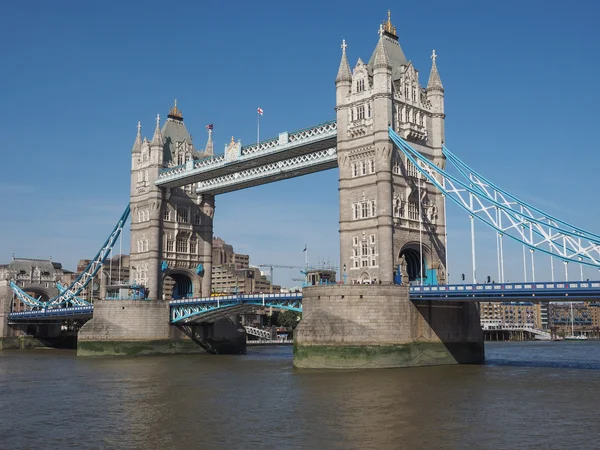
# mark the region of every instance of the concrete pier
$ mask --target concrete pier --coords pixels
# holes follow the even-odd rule
[[[206,328],[213,332],[204,339],[212,343],[212,347],[207,347],[197,335],[186,333],[180,329],[171,325],[169,319],[169,304],[164,301],[136,300],[102,300],[94,303],[94,317],[79,329],[77,349],[77,356],[122,356],[197,353],[208,351],[212,353],[245,353],[245,332],[239,332],[235,326],[215,325]],[[204,337],[206,333],[199,335]]]
[[[408,297],[408,286],[394,285],[338,285],[309,287],[303,290],[303,317],[294,333],[294,366],[300,368],[317,368],[340,369],[408,367],[467,363],[476,364],[484,362],[484,342],[476,303],[411,302]]]

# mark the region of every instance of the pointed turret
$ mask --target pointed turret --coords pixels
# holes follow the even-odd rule
[[[214,154],[214,150],[212,137],[213,129],[213,124],[210,124],[206,126],[206,127],[208,131],[208,140],[204,151],[204,155],[207,156],[213,156]]]
[[[162,133],[160,127],[160,116],[161,115],[157,114],[156,121],[156,126],[153,137],[151,143],[151,145],[163,145],[163,140]]]
[[[435,90],[439,90],[443,92],[444,90],[439,74],[436,63],[437,54],[434,49],[431,56],[432,62],[432,66],[427,86],[427,91]]]
[[[384,39],[383,37],[384,33],[384,29],[382,24],[379,30],[380,37],[375,51],[375,55],[373,67],[376,69],[379,68],[390,68],[390,62],[388,54],[386,48],[384,44]]]
[[[142,144],[141,129],[141,124],[142,123],[138,122],[137,127],[137,135],[134,143],[132,149],[132,153],[140,153],[141,151]]]
[[[345,40],[343,40],[341,48],[342,48],[342,55],[338,72],[336,79],[336,83],[342,81],[352,81],[352,75],[346,53],[347,44],[346,46]]]

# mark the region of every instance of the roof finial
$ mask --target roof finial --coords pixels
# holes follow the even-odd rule
[[[156,127],[159,128],[160,128],[160,114],[157,114],[156,119]]]
[[[142,134],[141,133],[141,123],[139,120],[137,125],[138,135]]]
[[[346,52],[347,45],[345,41],[345,39],[343,39],[341,47],[344,53]]]
[[[182,112],[177,106],[177,99],[174,99],[174,105],[170,110],[168,116],[168,118],[179,120],[183,120]]]
[[[434,64],[436,61],[437,55],[435,51],[435,48],[432,52],[431,58]]]
[[[382,24],[381,23],[378,31],[378,33],[380,37],[381,38],[384,32],[384,28]]]
[[[391,12],[392,11],[388,10],[388,16],[387,21],[384,21],[383,24],[384,31],[391,35],[396,36],[396,27],[392,25],[391,18]]]

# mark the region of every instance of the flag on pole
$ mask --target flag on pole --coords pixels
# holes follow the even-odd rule
[[[305,247],[303,251],[304,252],[308,251],[307,250],[307,246],[305,243]]]
[[[259,107],[257,109],[257,113],[262,116],[263,114],[263,109]]]
[[[206,129],[209,130],[213,130],[214,126],[213,124],[208,124],[207,126],[206,124]]]

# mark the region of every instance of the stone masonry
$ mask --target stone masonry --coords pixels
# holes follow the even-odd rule
[[[294,366],[300,368],[319,368],[342,369],[404,367],[466,363],[482,363],[484,359],[484,346],[477,305],[473,303],[411,302],[408,298],[408,286],[396,285],[340,285],[311,287],[303,289],[303,317],[294,333]]]
[[[367,64],[359,58],[354,70],[350,70],[344,41],[342,48],[342,57],[336,81],[336,104],[338,131],[337,143],[339,174],[340,210],[340,236],[341,266],[346,267],[349,283],[390,283],[401,256],[405,256],[411,278],[427,277],[430,283],[444,283],[446,279],[446,231],[444,201],[442,196],[431,183],[420,177],[415,167],[395,148],[388,135],[388,127],[392,127],[417,150],[443,167],[446,162],[441,150],[444,139],[444,92],[435,61],[435,52],[427,89],[420,86],[418,70],[407,60],[399,43],[395,28],[389,18],[380,28],[378,44]],[[420,273],[419,228],[421,235],[424,274]]]

